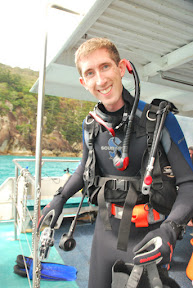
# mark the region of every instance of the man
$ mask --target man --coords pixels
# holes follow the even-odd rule
[[[43,210],[40,224],[48,217],[50,212],[55,212],[50,224],[53,228],[62,211],[64,203],[73,195],[84,186],[83,176],[90,190],[95,185],[95,191],[99,206],[99,212],[97,217],[92,247],[88,288],[110,288],[112,280],[112,268],[116,260],[120,259],[128,263],[133,263],[138,264],[154,260],[161,265],[170,263],[176,241],[184,225],[190,220],[193,209],[192,195],[193,191],[193,173],[184,136],[179,129],[178,124],[173,115],[172,119],[168,120],[169,124],[162,137],[162,143],[175,176],[178,187],[178,194],[167,220],[158,221],[139,227],[129,219],[130,227],[129,240],[126,249],[117,249],[117,244],[119,237],[119,227],[123,216],[116,214],[117,209],[123,209],[124,202],[128,195],[129,201],[135,197],[136,189],[140,189],[140,187],[135,188],[139,181],[142,160],[144,152],[147,148],[147,137],[144,126],[141,120],[142,111],[138,108],[134,119],[129,148],[129,163],[126,169],[118,170],[113,163],[116,152],[120,154],[125,137],[125,128],[134,103],[134,99],[121,83],[126,70],[126,61],[120,57],[115,45],[107,39],[99,38],[94,38],[82,44],[77,51],[75,57],[76,66],[80,74],[80,84],[101,102],[95,110],[98,118],[102,119],[101,125],[94,121],[96,125],[94,131],[89,132],[89,126],[93,121],[92,117],[86,117],[85,123],[83,154],[81,163],[75,172],[65,185],[59,189],[51,202]],[[141,193],[137,194],[136,206],[142,204],[144,208],[147,200]],[[149,252],[144,256],[137,251],[143,252],[145,243]],[[114,187],[122,183],[128,184],[128,179],[131,180],[125,189],[120,187]],[[151,248],[149,243],[160,243],[156,250]],[[110,186],[100,184],[105,178]],[[177,130],[171,134],[168,130],[172,127]],[[105,205],[103,202],[101,198],[105,198]],[[138,179],[133,183],[131,179]],[[108,215],[104,209],[108,208]],[[90,169],[89,164],[94,169]],[[92,183],[88,183],[89,178]],[[104,189],[102,193],[101,185]],[[113,131],[114,135],[109,134]],[[133,195],[129,196],[131,191]],[[110,181],[111,178],[116,180]],[[89,159],[90,164],[86,160]]]

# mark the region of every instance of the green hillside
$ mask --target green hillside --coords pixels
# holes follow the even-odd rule
[[[30,89],[37,79],[39,73],[28,69],[12,68],[6,65],[0,64],[0,116],[2,117],[12,113],[17,121],[16,129],[24,139],[30,139],[36,130],[37,100],[37,94],[33,94],[29,92]],[[49,135],[53,130],[58,131],[62,134],[63,139],[68,141],[71,146],[74,142],[79,143],[82,141],[82,121],[91,109],[93,109],[94,103],[90,102],[51,96],[45,96],[44,123],[43,135]]]

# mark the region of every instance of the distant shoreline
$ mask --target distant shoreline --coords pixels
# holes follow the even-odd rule
[[[42,151],[42,156],[45,157],[66,157],[81,158],[82,156],[82,152],[77,153],[67,152],[54,152],[46,150],[47,151]],[[0,156],[9,156],[7,155],[16,156],[34,156],[35,158],[35,153],[34,153],[30,151],[9,151],[7,152],[0,152]]]

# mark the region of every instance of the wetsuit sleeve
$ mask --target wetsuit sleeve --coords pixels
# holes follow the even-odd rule
[[[66,200],[66,201],[77,192],[82,189],[84,185],[83,176],[84,170],[88,155],[88,149],[84,140],[84,129],[83,131],[83,156],[79,165],[76,170],[66,183],[64,184],[63,189],[61,193],[62,195]]]
[[[178,188],[176,200],[168,217],[167,221],[171,220],[179,224],[185,224],[192,218],[193,214],[193,165],[192,165],[187,145],[182,131],[175,117],[171,112],[166,119],[164,131],[163,129],[162,142],[163,146],[166,153],[174,174],[176,178],[176,184]]]

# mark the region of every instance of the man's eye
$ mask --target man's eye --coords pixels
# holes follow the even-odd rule
[[[93,76],[93,72],[92,71],[88,71],[85,76],[88,77],[89,77]]]
[[[103,68],[104,70],[109,68],[109,65],[107,64],[103,66]]]

